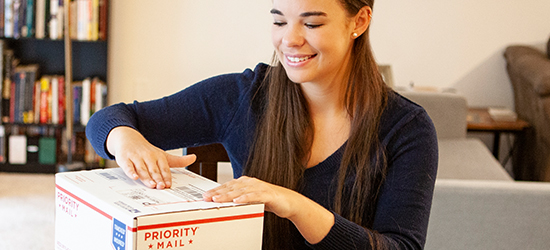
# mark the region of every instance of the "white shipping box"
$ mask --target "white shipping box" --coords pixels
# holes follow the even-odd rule
[[[61,173],[56,174],[56,195],[55,250],[107,249],[124,250],[179,249],[261,249],[262,241],[264,204],[246,204],[203,202],[202,193],[219,185],[219,184],[184,169],[172,169],[173,183],[171,189],[159,190],[147,188],[139,181],[129,179],[120,168],[111,169]]]

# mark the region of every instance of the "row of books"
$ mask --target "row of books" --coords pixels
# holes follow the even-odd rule
[[[0,32],[4,37],[9,38],[33,37],[40,39],[48,38],[51,39],[62,39],[64,36],[65,11],[69,10],[69,32],[71,39],[82,40],[106,40],[107,31],[108,5],[108,0],[70,0],[69,6],[65,6],[64,0],[0,0]]]
[[[106,161],[98,156],[85,136],[84,132],[79,132],[75,133],[75,139],[71,141],[71,146],[68,141],[63,139],[65,134],[65,129],[58,129],[49,127],[37,126],[26,127],[22,129],[16,126],[7,127],[0,124],[0,164],[10,164],[14,165],[35,164],[53,165],[67,162],[67,154],[71,149],[72,160],[76,162],[83,162],[89,165],[104,167]]]
[[[65,78],[61,75],[47,75],[39,76],[39,66],[35,64],[27,65],[20,65],[19,60],[15,58],[12,51],[8,49],[3,52],[4,57],[0,66],[2,75],[0,79],[4,79],[0,87],[2,95],[2,101],[0,104],[0,116],[3,123],[26,124],[65,124],[65,117],[73,117],[74,124],[86,125],[91,115],[96,111],[106,106],[107,102],[107,86],[105,82],[97,77],[90,77],[83,80],[73,82],[71,86],[72,96],[73,114],[66,114],[67,104],[65,92],[66,90]],[[3,47],[0,39],[0,50]]]

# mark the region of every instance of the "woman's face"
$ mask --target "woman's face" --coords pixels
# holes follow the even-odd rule
[[[344,80],[350,60],[351,50],[353,43],[353,28],[345,11],[338,0],[273,0],[273,8],[271,12],[274,19],[272,31],[272,41],[278,58],[284,67],[289,78],[296,83],[315,82],[313,83],[328,82],[333,83]]]

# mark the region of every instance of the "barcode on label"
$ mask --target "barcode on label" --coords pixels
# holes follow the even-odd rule
[[[116,180],[119,178],[115,176],[110,174],[111,173],[102,172],[104,173],[98,173],[101,175],[106,178],[110,180]]]
[[[203,199],[202,194],[186,186],[177,187],[177,188],[180,192],[177,193],[182,193],[187,195],[185,196],[190,196],[194,198],[196,200],[201,200]]]

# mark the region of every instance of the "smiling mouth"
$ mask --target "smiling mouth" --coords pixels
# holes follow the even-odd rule
[[[303,62],[308,60],[316,56],[318,54],[314,54],[314,55],[300,57],[286,56],[287,60],[293,63]]]

